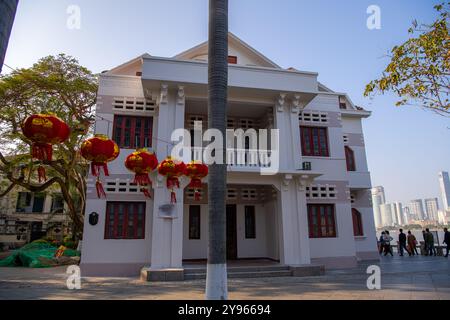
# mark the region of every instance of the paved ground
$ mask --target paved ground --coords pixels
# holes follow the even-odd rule
[[[348,300],[367,299],[381,300],[386,299],[406,300],[413,299],[438,299],[450,300],[450,260],[442,257],[388,257],[382,259],[379,264],[382,270],[382,289],[372,291],[367,289],[366,284],[367,278],[366,265],[360,265],[357,269],[345,270],[331,270],[321,277],[295,278],[235,279],[229,281],[230,299],[258,299],[315,300],[342,299]],[[196,281],[172,283],[145,283],[133,278],[82,278],[82,290],[71,291],[66,288],[66,279],[65,268],[41,269],[0,268],[0,299],[138,299],[154,300],[163,299],[177,299],[194,300],[203,299],[205,281]]]

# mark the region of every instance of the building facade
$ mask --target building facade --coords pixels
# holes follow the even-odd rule
[[[429,199],[425,199],[424,201],[427,218],[428,220],[436,222],[439,220],[438,217],[438,212],[439,208],[438,199],[436,198],[431,198]]]
[[[450,211],[450,182],[449,173],[444,171],[439,173],[439,182],[442,200],[443,202],[443,209],[446,210]]]
[[[416,199],[418,200],[412,200],[410,203],[410,210],[411,214],[415,217],[415,220],[419,220],[421,221],[426,220],[426,217],[424,209],[423,202],[421,199]]]
[[[37,240],[43,237],[49,237],[61,241],[65,235],[69,232],[71,222],[70,218],[66,212],[66,206],[62,194],[57,192],[37,193],[33,193],[22,190],[17,190],[0,199],[0,247],[16,248],[32,241]]]
[[[354,105],[346,94],[334,92],[317,81],[317,73],[282,68],[230,33],[229,38],[229,88],[228,129],[279,129],[279,145],[270,147],[273,155],[279,152],[279,168],[275,174],[261,174],[261,170],[270,165],[262,161],[253,162],[257,146],[247,143],[239,148],[231,147],[227,150],[228,169],[227,212],[227,255],[229,260],[262,258],[274,260],[284,265],[322,264],[328,267],[354,267],[358,260],[378,259],[372,205],[370,200],[371,180],[367,164],[362,122],[371,113]],[[208,219],[208,187],[205,179],[200,202],[195,200],[194,191],[186,187],[189,180],[182,178],[180,189],[176,190],[177,203],[168,217],[163,210],[171,200],[162,176],[153,174],[152,199],[146,199],[133,183],[133,176],[124,166],[124,159],[137,148],[146,147],[154,151],[161,161],[172,152],[171,136],[174,130],[184,128],[191,132],[207,128],[207,42],[171,58],[154,57],[146,54],[100,75],[97,109],[96,133],[107,135],[115,140],[121,149],[120,157],[109,165],[110,176],[105,178],[106,199],[98,199],[95,190],[95,178],[89,177],[81,266],[83,275],[136,275],[144,265],[152,270],[181,269],[186,261],[207,259]],[[90,224],[89,215],[95,212],[100,216],[97,224]],[[185,162],[191,159],[190,154],[182,154]],[[239,156],[244,163],[235,160]]]
[[[396,222],[395,223],[393,212],[393,206],[390,204],[381,204],[380,206],[380,210],[383,226],[384,227],[390,226],[394,226]]]

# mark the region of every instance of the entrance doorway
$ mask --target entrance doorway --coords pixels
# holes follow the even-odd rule
[[[226,210],[226,227],[227,249],[227,260],[237,260],[238,255],[237,254],[237,205],[227,205]]]

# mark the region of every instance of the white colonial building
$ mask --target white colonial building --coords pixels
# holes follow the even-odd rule
[[[370,117],[370,112],[355,106],[345,93],[337,93],[319,83],[317,73],[282,68],[230,33],[229,38],[229,91],[228,128],[280,129],[280,165],[276,175],[261,175],[260,168],[268,164],[229,163],[227,201],[227,255],[230,260],[253,259],[268,259],[286,266],[319,264],[330,268],[355,266],[359,260],[378,259],[371,195],[371,181],[367,163],[361,119]],[[207,128],[207,42],[171,58],[156,57],[146,54],[101,74],[98,95],[96,133],[109,135],[121,148],[120,158],[109,164],[111,176],[103,178],[107,199],[97,199],[93,177],[89,181],[81,265],[83,275],[137,275],[143,266],[156,270],[181,270],[188,262],[207,259],[208,219],[207,180],[204,185],[201,201],[195,201],[186,178],[177,192],[178,202],[172,215],[167,217],[162,210],[171,200],[162,176],[153,175],[153,198],[148,200],[133,183],[133,176],[124,166],[124,159],[137,148],[147,147],[155,151],[160,162],[172,151],[171,134],[175,129],[184,128],[192,130],[196,121],[203,121],[203,128]],[[247,162],[255,151],[247,144],[243,150],[230,150],[236,157],[243,154]],[[90,224],[89,217],[95,211],[99,216],[98,223]]]

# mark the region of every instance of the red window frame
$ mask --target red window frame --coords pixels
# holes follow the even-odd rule
[[[335,211],[335,206],[332,204],[308,204],[308,213],[309,235],[310,238],[337,238],[336,226]]]
[[[346,146],[345,147],[345,153],[346,159],[347,171],[356,171],[356,164],[355,159],[354,152],[350,147]]]
[[[353,224],[354,236],[364,236],[364,232],[363,228],[362,217],[361,213],[357,210],[353,208],[352,209],[352,218]]]
[[[146,202],[107,202],[105,217],[105,230],[104,239],[109,240],[122,240],[145,239]]]
[[[237,64],[237,56],[228,56],[228,63],[231,64]]]
[[[302,153],[303,156],[305,156],[329,157],[328,129],[325,127],[312,127],[300,126],[301,133]]]
[[[127,149],[152,148],[153,119],[153,117],[143,117],[123,115],[114,115],[113,138],[120,148]]]

